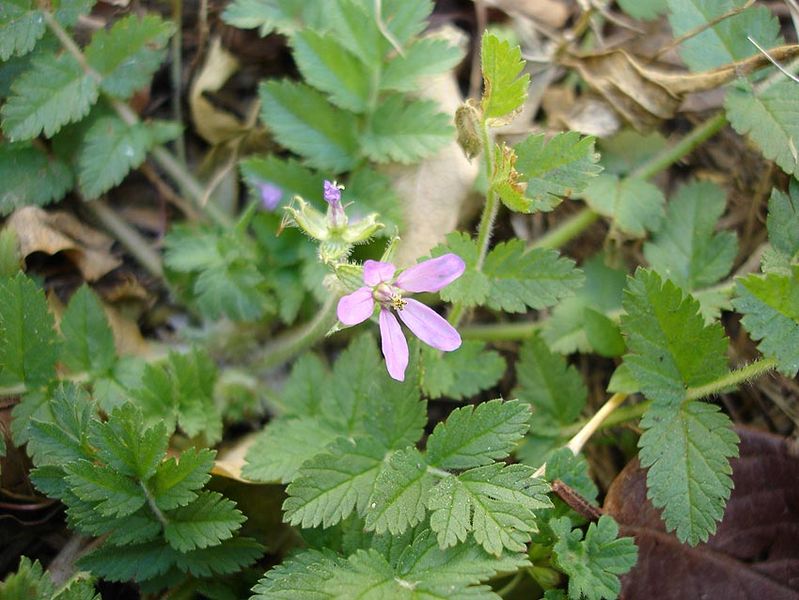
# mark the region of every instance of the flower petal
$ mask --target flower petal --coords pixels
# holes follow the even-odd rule
[[[364,282],[370,286],[375,286],[383,282],[389,282],[392,278],[395,272],[396,268],[393,264],[370,260],[366,260],[364,264]]]
[[[429,307],[413,299],[405,299],[406,305],[403,309],[398,311],[399,317],[418,338],[428,345],[443,351],[453,351],[461,346],[461,338],[458,332],[448,322]]]
[[[393,379],[400,381],[404,381],[405,371],[408,365],[409,353],[408,346],[400,325],[395,316],[388,309],[381,309],[379,316],[379,324],[381,336],[381,344],[382,352],[385,358],[388,372]]]
[[[340,322],[349,326],[358,324],[366,320],[372,315],[375,303],[372,294],[371,288],[367,287],[362,287],[352,293],[344,296],[339,300],[337,307],[337,316]]]
[[[402,272],[398,277],[396,283],[399,288],[410,292],[437,292],[462,275],[465,269],[465,263],[457,254],[449,253],[436,258],[430,259],[409,268]]]

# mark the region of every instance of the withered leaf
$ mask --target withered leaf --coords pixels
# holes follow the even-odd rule
[[[792,440],[746,428],[737,428],[741,440],[740,457],[732,461],[734,489],[716,533],[706,543],[693,547],[681,544],[674,535],[666,533],[660,514],[646,498],[646,472],[641,469],[637,460],[630,462],[615,479],[606,496],[604,511],[619,522],[622,535],[634,535],[639,549],[639,560],[633,570],[622,578],[622,598],[632,599],[656,597],[660,600],[699,598],[731,600],[799,600],[799,448]]]

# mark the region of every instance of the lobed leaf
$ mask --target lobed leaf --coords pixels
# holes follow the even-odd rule
[[[162,511],[174,509],[188,504],[197,498],[197,491],[208,482],[215,455],[214,450],[189,448],[181,453],[179,458],[171,457],[159,464],[149,485],[156,505]]]
[[[521,75],[525,65],[519,46],[511,47],[509,43],[486,31],[483,35],[481,42],[481,64],[484,83],[484,88],[481,106],[484,118],[495,120],[506,118],[520,110],[526,99],[530,80],[529,74]]]
[[[61,359],[67,367],[75,373],[87,371],[100,376],[110,371],[116,362],[116,353],[113,334],[100,302],[88,286],[83,285],[74,293],[61,319],[60,326],[64,341],[61,350]]]
[[[50,156],[40,149],[28,143],[2,143],[0,147],[0,216],[5,216],[24,206],[33,205],[43,206],[61,199],[73,186],[73,174],[67,165],[57,157]]]
[[[635,178],[620,178],[616,175],[602,174],[593,179],[584,191],[585,198],[590,207],[602,215],[612,219],[614,226],[623,232],[633,237],[644,237],[647,231],[655,231],[663,219],[665,199],[661,191],[655,186],[641,179]]]
[[[365,529],[380,534],[387,531],[393,535],[399,535],[423,521],[426,512],[425,505],[426,496],[433,483],[433,478],[427,471],[427,462],[418,450],[412,447],[394,453],[383,465],[374,482],[374,486],[365,513]]]
[[[246,519],[234,502],[215,492],[201,491],[195,500],[185,506],[179,507],[169,512],[164,529],[164,537],[171,547],[182,553],[218,545],[223,541],[232,537]]]
[[[444,396],[455,399],[469,398],[481,391],[493,387],[506,371],[506,360],[495,350],[487,350],[484,343],[466,339],[456,351],[441,354],[433,349],[424,348],[422,352],[422,362],[424,373],[422,384],[423,391],[432,399]]]
[[[786,274],[790,272],[790,264],[796,261],[799,250],[799,180],[793,179],[791,183],[787,195],[775,188],[772,192],[769,202],[767,222],[768,236],[771,247],[763,258],[763,270],[767,272],[776,271]]]
[[[410,47],[405,49],[403,55],[397,55],[390,59],[380,76],[380,90],[389,90],[403,92],[413,92],[417,90],[419,78],[432,75],[452,69],[460,62],[463,57],[462,51],[445,39],[438,39],[431,37],[417,39]]]
[[[37,42],[44,34],[46,30],[46,24],[41,14],[32,0],[6,0],[0,12],[0,61],[6,61],[14,55],[21,56],[33,50]]]

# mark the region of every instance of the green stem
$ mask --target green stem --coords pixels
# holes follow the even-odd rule
[[[227,228],[232,224],[231,218],[212,203],[203,203],[203,187],[185,167],[169,152],[161,146],[157,146],[151,152],[152,157],[180,188],[183,195],[218,225]],[[99,84],[102,80],[102,76],[90,66],[83,53],[71,37],[49,11],[44,6],[42,13],[48,27],[58,39],[64,49],[72,55],[85,73]],[[127,104],[103,92],[103,95],[123,122],[130,126],[136,125],[141,122],[138,116]]]
[[[335,322],[335,314],[338,297],[333,293],[326,301],[314,319],[297,330],[287,332],[264,348],[263,352],[254,361],[260,368],[267,369],[275,367],[285,362],[323,338]]]
[[[752,380],[772,370],[778,365],[774,359],[766,358],[761,358],[746,366],[732,371],[721,377],[704,385],[686,389],[685,400],[696,400],[722,392],[728,389]],[[597,430],[608,428],[637,419],[644,415],[652,404],[650,399],[637,404],[620,408],[607,417],[599,426]],[[561,429],[559,434],[563,437],[571,437],[581,430],[589,420],[587,419]]]
[[[522,580],[526,571],[524,570],[519,570],[508,583],[496,592],[497,595],[504,598],[504,597],[512,592]]]
[[[666,169],[676,162],[689,154],[698,146],[720,131],[727,122],[724,113],[719,113],[696,127],[676,144],[665,149],[628,174],[626,178],[636,178],[647,179]],[[584,208],[551,230],[532,244],[532,248],[556,248],[561,247],[578,236],[599,218],[598,214],[590,208]]]

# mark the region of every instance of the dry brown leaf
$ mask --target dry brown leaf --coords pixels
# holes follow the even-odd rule
[[[599,94],[627,121],[637,128],[643,130],[656,126],[663,120],[674,117],[686,94],[713,89],[770,64],[766,56],[758,54],[747,59],[711,70],[698,73],[672,72],[647,65],[622,49],[591,54],[564,53],[559,59],[559,64],[576,69],[589,86]],[[799,44],[774,48],[768,52],[777,61],[789,60],[799,54]]]
[[[205,92],[215,92],[221,89],[226,82],[239,68],[239,63],[236,57],[223,48],[219,37],[215,37],[211,42],[205,62],[192,85],[189,96],[189,104],[193,123],[198,134],[211,144],[215,145],[225,142],[242,134],[244,126],[239,119],[228,112],[217,107],[203,96]]]
[[[734,487],[718,530],[706,543],[691,547],[680,543],[673,534],[666,533],[660,514],[646,498],[646,472],[640,468],[637,459],[627,465],[612,484],[606,497],[604,511],[618,520],[622,535],[634,535],[639,549],[638,563],[622,580],[622,599],[652,598],[654,589],[659,600],[680,600],[691,598],[734,600],[799,600],[799,459],[799,447],[791,440],[746,428],[737,428],[741,439],[740,458],[732,460]]]
[[[571,8],[565,3],[560,0],[487,0],[487,4],[498,8],[510,15],[528,18],[538,21],[553,29],[559,29],[564,26],[571,14]]]
[[[417,259],[428,254],[433,247],[444,241],[446,234],[454,230],[464,201],[470,192],[479,169],[479,160],[469,161],[454,140],[433,156],[416,165],[409,166],[393,165],[387,169],[403,206],[405,226],[395,260],[399,266],[407,266],[415,263]],[[438,101],[441,111],[453,116],[462,99],[454,73],[447,73],[425,79],[419,86],[425,98]],[[464,36],[452,27],[446,27],[435,32],[465,44]]]
[[[14,230],[18,236],[20,253],[23,259],[36,252],[42,252],[49,255],[63,253],[78,269],[86,281],[95,281],[120,265],[121,261],[110,253],[114,240],[101,232],[86,226],[69,213],[61,211],[47,212],[38,207],[29,206],[16,210],[9,218],[6,225]]]
[[[245,458],[248,451],[254,442],[258,434],[253,433],[238,439],[234,444],[222,448],[218,454],[211,472],[212,474],[245,483],[257,483],[242,477],[242,470],[245,464]]]

